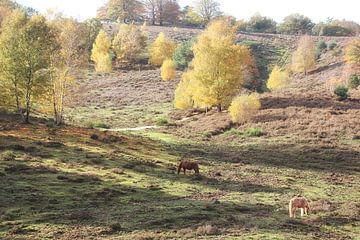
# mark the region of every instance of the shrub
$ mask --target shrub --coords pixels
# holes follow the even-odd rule
[[[283,71],[277,66],[275,66],[271,73],[267,82],[267,88],[271,90],[280,89],[286,86],[287,85],[289,81],[289,77],[287,72]]]
[[[263,135],[263,130],[260,128],[249,128],[245,130],[245,134],[252,137],[259,137]]]
[[[345,58],[348,63],[355,64],[360,64],[360,39],[354,39],[354,40],[350,42],[346,48],[346,51]]]
[[[119,29],[119,31],[115,37],[113,41],[113,48],[116,54],[118,60],[123,61],[128,61],[130,62],[135,60],[144,50],[146,46],[147,37],[138,27],[132,24],[130,25],[122,24]]]
[[[360,85],[360,81],[357,75],[356,74],[352,74],[350,77],[348,84],[348,88],[351,89],[355,89]]]
[[[161,76],[164,81],[173,80],[176,78],[176,71],[174,62],[170,59],[166,59],[163,63],[161,69]]]
[[[218,228],[211,225],[205,225],[203,226],[199,226],[196,231],[196,234],[201,236],[206,235],[215,235],[220,233],[219,229]]]
[[[110,126],[104,123],[100,122],[94,122],[96,123],[91,123],[89,124],[89,128],[97,128],[110,129]]]
[[[229,109],[230,115],[232,119],[232,121],[237,123],[241,123],[245,122],[253,117],[259,110],[261,106],[261,104],[258,98],[255,94],[250,94],[252,95],[243,95],[238,97],[233,100]]]
[[[317,51],[320,52],[321,52],[327,49],[327,43],[326,45],[325,41],[319,41],[317,44]]]
[[[339,86],[335,89],[334,93],[338,96],[339,100],[344,100],[348,98],[348,88],[344,86]]]
[[[14,161],[16,157],[14,153],[11,151],[4,151],[0,156],[0,158],[4,161]]]
[[[182,43],[176,48],[176,49],[174,53],[173,60],[175,64],[177,69],[182,70],[187,69],[190,62],[191,62],[194,56],[192,49],[193,43],[193,41],[187,41]]]
[[[156,119],[156,126],[167,126],[169,123],[168,119],[165,117],[160,117]]]
[[[225,132],[224,135],[227,136],[239,136],[243,135],[243,133],[237,129],[233,128],[231,128],[231,129]]]
[[[172,41],[166,38],[165,34],[164,33],[160,33],[156,40],[150,45],[149,52],[150,57],[149,61],[151,65],[161,66],[164,61],[165,60],[169,58],[170,59],[171,59],[173,55],[176,48],[176,44]]]
[[[326,82],[326,86],[327,90],[331,93],[333,93],[338,86],[343,86],[344,84],[344,83],[341,79],[333,78],[335,79],[330,79]]]
[[[333,41],[329,41],[331,42],[328,42],[327,47],[328,50],[333,50],[337,47],[337,43]]]

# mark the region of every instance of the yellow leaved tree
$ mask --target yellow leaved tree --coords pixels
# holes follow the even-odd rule
[[[166,38],[165,34],[161,32],[157,38],[150,46],[149,51],[149,55],[150,59],[149,60],[150,64],[158,66],[161,66],[166,59],[171,59],[174,53],[176,48],[176,44],[172,41],[167,38]]]
[[[95,63],[95,68],[96,72],[103,73],[110,73],[112,70],[112,63],[110,54],[110,50],[111,42],[105,31],[101,30],[99,33],[93,46],[91,58]]]
[[[184,73],[180,82],[177,86],[176,90],[175,91],[175,99],[174,104],[177,109],[185,110],[186,109],[190,109],[194,104],[194,100],[193,102],[192,95],[190,85],[190,80],[189,75],[188,73]]]
[[[315,67],[316,61],[316,52],[315,45],[313,41],[310,36],[304,36],[300,38],[297,49],[294,53],[292,59],[292,63],[291,67],[294,72],[299,73],[303,73],[306,75],[308,71]]]
[[[237,26],[233,24],[231,20],[227,18],[222,18],[211,23],[203,34],[199,36],[197,42],[193,45],[194,57],[192,64],[192,68],[187,73],[190,80],[190,85],[189,89],[191,89],[195,107],[211,107],[216,106],[219,112],[224,107],[228,107],[234,97],[239,93],[243,86],[246,74],[251,66],[254,62],[248,47],[235,44]]]
[[[252,94],[248,95],[242,95],[238,97],[233,100],[230,107],[229,108],[230,115],[233,122],[238,123],[243,123],[247,121],[253,117],[259,110],[261,108],[261,104],[259,99],[257,95],[255,94]]]
[[[132,24],[129,25],[125,24],[121,24],[118,32],[113,41],[113,48],[116,54],[118,60],[124,62],[131,62],[135,60],[144,50],[146,46],[147,37],[145,33],[138,27]]]
[[[353,64],[360,64],[360,38],[358,38],[353,40],[347,45],[346,49],[345,58],[348,63]]]
[[[174,62],[170,59],[166,59],[163,63],[161,69],[161,76],[164,81],[173,80],[175,79],[176,75],[176,68]]]
[[[267,82],[267,87],[271,90],[281,89],[282,88],[286,86],[289,82],[289,76],[287,72],[280,69],[280,67],[276,66],[275,66],[272,71]]]

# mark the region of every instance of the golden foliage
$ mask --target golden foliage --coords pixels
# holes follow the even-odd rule
[[[174,102],[175,108],[183,110],[185,109],[189,109],[193,107],[193,103],[190,86],[190,80],[187,73],[184,73],[182,77],[182,79],[178,85],[175,91],[175,104]]]
[[[91,59],[95,62],[95,68],[96,72],[103,73],[108,73],[112,71],[112,63],[110,54],[110,50],[111,42],[105,31],[101,30],[99,33],[93,46]]]
[[[176,68],[174,62],[170,59],[166,59],[163,63],[161,69],[161,76],[164,81],[173,80],[176,78]]]
[[[238,123],[243,123],[247,121],[253,117],[259,110],[261,108],[261,104],[259,99],[257,95],[256,94],[252,94],[250,95],[243,95],[235,98],[232,102],[229,108],[229,111],[232,121]]]
[[[286,86],[289,82],[289,77],[287,72],[280,69],[280,67],[276,66],[275,66],[272,71],[267,82],[267,87],[271,90],[281,89],[282,88]]]
[[[146,46],[147,37],[141,29],[133,24],[129,25],[125,24],[121,24],[118,32],[113,41],[113,48],[116,54],[118,60],[127,62],[128,61],[130,62],[135,60],[144,50]]]
[[[166,38],[165,34],[161,32],[155,41],[150,45],[149,52],[150,57],[149,61],[151,65],[161,66],[163,62],[167,59],[171,59],[174,53],[176,48],[176,44],[172,41]]]
[[[360,38],[359,38],[352,40],[347,46],[345,52],[345,58],[348,63],[353,64],[360,64]]]
[[[316,61],[316,52],[315,45],[313,41],[310,36],[302,36],[299,41],[297,50],[294,53],[292,59],[292,65],[291,67],[294,72],[307,74],[308,71],[315,67]]]
[[[193,93],[193,99],[196,106],[208,107],[217,106],[219,111],[223,106],[227,107],[230,103],[232,98],[239,92],[243,85],[245,76],[249,73],[249,70],[254,63],[249,48],[245,46],[235,44],[237,26],[233,25],[229,19],[221,19],[211,23],[205,32],[200,35],[193,48],[194,54],[194,58],[192,64],[193,69],[188,72]]]

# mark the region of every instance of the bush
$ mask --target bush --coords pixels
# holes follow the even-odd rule
[[[327,49],[327,43],[326,45],[325,41],[319,41],[317,44],[317,49],[320,53],[321,52]]]
[[[169,123],[168,119],[165,117],[160,117],[156,119],[156,126],[167,126]]]
[[[252,95],[243,95],[238,97],[233,100],[229,109],[230,115],[232,119],[232,121],[237,123],[241,123],[245,122],[253,117],[259,110],[261,106],[261,104],[258,98],[255,94],[250,94]]]
[[[333,41],[329,42],[327,45],[327,49],[329,50],[333,50],[337,47],[337,43]]]
[[[334,93],[338,96],[339,100],[344,100],[348,98],[348,88],[343,86],[339,86],[335,89]]]
[[[91,123],[89,124],[89,128],[97,128],[110,129],[110,125],[109,127],[107,124],[99,122],[94,122],[96,123]]]
[[[233,128],[231,128],[231,129],[225,132],[224,135],[227,136],[239,136],[243,135],[243,133],[237,129]]]
[[[174,62],[170,59],[166,59],[163,63],[161,69],[161,76],[164,81],[173,80],[176,78],[176,71]]]
[[[160,33],[156,40],[150,45],[149,52],[150,58],[149,60],[150,64],[157,66],[161,66],[166,59],[172,59],[174,52],[176,48],[176,44],[170,40],[166,38],[165,34],[164,33]]]
[[[263,130],[260,128],[249,128],[245,130],[245,134],[252,137],[259,137],[263,135]]]
[[[184,69],[188,68],[189,63],[191,62],[194,56],[192,49],[193,43],[193,41],[188,41],[181,43],[176,49],[173,58],[173,60],[175,64],[177,69],[182,70],[186,70]]]
[[[350,77],[348,85],[349,90],[350,89],[355,89],[360,85],[360,81],[357,75],[356,74],[352,74]]]
[[[116,54],[118,60],[123,61],[130,62],[135,60],[144,50],[146,46],[147,36],[136,26],[131,24],[131,25],[122,24],[119,29],[119,31],[115,37],[113,41],[113,48]]]
[[[194,103],[193,103],[190,86],[190,81],[189,77],[187,73],[184,73],[182,77],[182,79],[177,86],[175,91],[174,102],[175,108],[185,110],[183,109],[188,109],[192,108]]]
[[[14,153],[11,151],[5,151],[0,155],[0,159],[4,161],[14,161],[16,157]]]
[[[271,73],[267,82],[267,88],[271,90],[280,89],[286,86],[287,85],[289,81],[289,77],[287,72],[283,71],[277,66],[275,66]]]

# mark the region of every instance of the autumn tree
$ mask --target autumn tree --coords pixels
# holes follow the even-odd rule
[[[209,107],[216,106],[219,112],[223,107],[227,107],[230,103],[232,99],[241,89],[244,82],[244,72],[253,62],[249,48],[245,46],[235,44],[237,27],[230,19],[221,19],[215,21],[210,24],[205,32],[199,36],[197,41],[194,45],[193,49],[194,53],[194,58],[192,62],[192,68],[188,72],[191,84],[191,88],[194,89],[193,94],[194,105],[198,106]]]
[[[179,18],[181,13],[179,4],[177,0],[167,0],[163,2],[162,14],[161,15],[162,22],[160,22],[160,25],[163,25],[164,22],[168,24],[173,25],[179,22]]]
[[[70,86],[74,85],[75,77],[79,74],[81,69],[85,66],[88,61],[88,53],[86,48],[87,40],[86,30],[85,26],[72,19],[57,19],[51,22],[51,23],[58,31],[57,39],[60,46],[57,52],[53,54],[51,71],[52,89],[51,93],[54,115],[54,121],[56,125],[61,125],[63,122],[64,109],[66,98],[68,95],[68,90]]]
[[[207,24],[212,20],[217,17],[221,16],[222,14],[220,10],[220,4],[214,0],[198,0],[196,3],[196,8],[197,12],[200,16],[201,17],[204,24]]]
[[[289,80],[289,78],[288,73],[277,66],[275,66],[272,71],[267,82],[267,86],[270,90],[274,90],[279,89],[284,87],[288,84]]]
[[[284,18],[283,22],[278,26],[278,30],[280,33],[293,34],[309,34],[313,31],[312,30],[315,25],[310,18],[307,17],[299,14],[293,14]]]
[[[175,92],[174,102],[175,108],[183,110],[193,108],[194,104],[192,93],[191,84],[190,82],[191,80],[189,76],[189,73],[184,73],[180,82],[177,86]]]
[[[256,94],[253,94],[249,95],[242,95],[235,98],[232,102],[229,108],[229,111],[232,121],[236,123],[243,123],[249,120],[258,112],[261,107],[261,103]]]
[[[124,62],[131,62],[135,60],[141,53],[143,53],[146,46],[147,37],[145,33],[138,27],[132,24],[130,25],[123,24],[119,26],[119,31],[115,37],[112,44],[118,60]]]
[[[309,70],[315,67],[316,61],[316,50],[315,45],[313,41],[310,36],[304,36],[300,38],[297,49],[293,54],[292,61],[292,65],[291,67],[293,71],[299,73],[303,73],[306,75]]]
[[[85,35],[87,40],[86,41],[85,47],[90,54],[95,41],[99,33],[102,28],[102,24],[99,20],[95,18],[85,20],[82,24],[85,26]]]
[[[176,77],[176,70],[174,62],[170,59],[166,59],[163,63],[161,67],[161,76],[164,81],[174,80]]]
[[[182,13],[182,23],[187,26],[194,27],[199,27],[202,23],[202,19],[201,17],[195,10],[192,6],[185,6]]]
[[[45,93],[50,87],[51,83],[49,80],[49,69],[51,62],[51,57],[58,45],[56,39],[54,31],[48,26],[44,17],[40,16],[36,16],[28,17],[25,12],[16,10],[5,20],[5,23],[0,38],[0,61],[2,77],[11,82],[12,90],[12,94],[15,96],[17,108],[22,115],[24,122],[28,123],[30,114],[32,107],[33,100]]]
[[[352,40],[347,46],[345,52],[345,57],[346,61],[350,64],[360,64],[360,38],[359,38]]]
[[[111,42],[105,31],[101,30],[99,33],[93,46],[91,58],[95,63],[95,68],[96,72],[103,73],[110,73],[112,70],[112,61],[110,53]]]
[[[105,6],[105,8],[106,14],[108,19],[116,21],[125,23],[141,19],[141,15],[143,11],[143,6],[141,2],[137,0],[108,0],[108,1]]]
[[[175,24],[179,19],[180,13],[180,7],[177,0],[142,0],[145,11],[146,18],[150,20],[152,25],[156,25],[158,23],[161,27],[166,21],[166,23],[171,24]]]
[[[165,36],[165,34],[161,32],[158,36],[156,40],[150,45],[149,50],[150,59],[149,60],[150,64],[156,65],[157,66],[161,66],[164,60],[169,58],[170,59],[171,59],[173,55],[176,48],[176,44]]]

